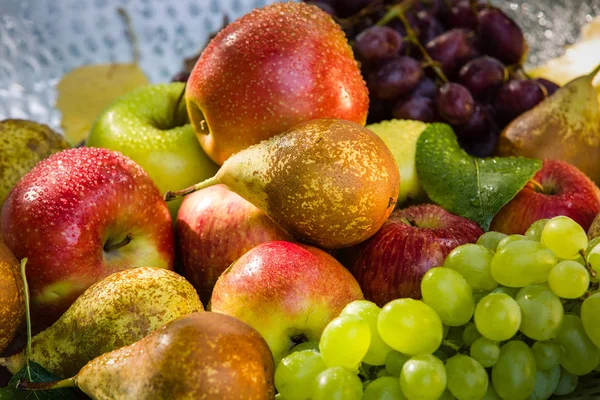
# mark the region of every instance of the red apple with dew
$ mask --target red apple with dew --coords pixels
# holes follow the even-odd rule
[[[209,301],[214,286],[221,273],[247,251],[261,243],[270,241],[281,240],[293,241],[293,238],[260,210],[224,185],[218,185],[206,188],[187,196],[180,207],[177,219],[176,242],[178,258],[184,275],[196,288],[204,304]]]
[[[20,180],[9,194],[3,206],[0,218],[1,239],[13,252],[18,259],[28,257],[27,274],[30,289],[33,320],[40,327],[49,325],[57,319],[83,291],[94,283],[119,270],[145,266],[172,269],[174,262],[174,238],[169,211],[157,187],[141,167],[120,153],[105,149],[82,147],[57,153],[42,161]]]
[[[344,33],[331,17],[317,7],[298,2],[272,4],[247,14],[227,26],[217,34],[202,53],[188,80],[185,96],[191,122],[203,149],[217,164],[221,164],[231,155],[251,145],[283,132],[295,124],[314,119],[331,118],[350,120],[365,125],[368,108],[368,91]]]
[[[354,274],[362,289],[366,299],[374,302],[381,307],[392,300],[407,297],[421,299],[420,285],[423,275],[431,268],[442,265],[447,255],[457,246],[468,243],[474,243],[483,232],[476,223],[468,219],[450,213],[437,205],[423,204],[394,211],[378,232],[368,240],[358,246],[358,251],[351,265]]]
[[[311,246],[283,241],[275,241],[258,245],[243,255],[222,274],[214,288],[211,300],[211,310],[233,316],[245,322],[258,330],[268,343],[277,364],[289,351],[295,343],[306,340],[318,341],[325,326],[342,311],[347,304],[355,300],[363,299],[362,291],[351,273],[326,252]]]
[[[567,216],[573,219],[587,231],[596,216],[600,211],[600,190],[587,176],[576,167],[564,161],[546,159],[543,163],[542,167],[528,184],[507,204],[498,212],[492,221],[490,229],[507,234],[524,234],[532,223],[540,219],[549,219],[556,216]]]

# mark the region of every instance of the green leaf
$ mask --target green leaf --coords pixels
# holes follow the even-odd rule
[[[429,198],[450,212],[471,219],[487,231],[495,214],[518,193],[542,166],[541,160],[518,157],[500,157],[483,159],[470,156],[461,148],[451,127],[445,124],[436,123],[428,126],[421,135],[417,143],[416,161],[417,173],[423,187]]]
[[[4,388],[0,388],[0,400],[69,400],[76,399],[74,389],[63,389],[43,391],[26,391],[17,389],[17,383],[22,378],[34,382],[51,382],[60,379],[47,371],[41,366],[35,362],[31,362],[22,368],[9,382],[8,386]]]

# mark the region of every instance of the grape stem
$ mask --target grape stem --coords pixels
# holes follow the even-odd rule
[[[595,278],[597,275],[597,273],[592,267],[587,260],[585,255],[585,251],[582,249],[580,249],[579,252],[585,263],[585,266],[589,273],[592,278]]]
[[[400,19],[407,33],[407,39],[417,47],[422,54],[424,61],[423,65],[432,67],[438,77],[445,83],[449,81],[448,79],[442,70],[439,62],[433,60],[419,40],[417,35],[412,28],[405,15],[405,12],[412,7],[414,0],[405,0],[400,3],[390,8],[387,12],[376,24],[378,26],[383,26],[396,18]]]
[[[456,351],[457,352],[461,352],[459,351],[463,350],[461,346],[457,345],[454,343],[448,340],[443,340],[441,345],[452,349]]]

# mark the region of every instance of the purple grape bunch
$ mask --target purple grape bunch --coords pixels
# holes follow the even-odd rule
[[[370,92],[369,124],[392,118],[448,123],[452,125],[462,146],[467,152],[480,157],[491,156],[503,128],[516,117],[532,108],[558,89],[557,85],[545,79],[528,79],[521,66],[528,49],[523,33],[517,24],[500,9],[483,0],[416,0],[411,3],[399,0],[322,0],[309,2],[331,14],[344,30],[353,49]],[[401,3],[405,6],[403,12],[390,17],[390,10]]]

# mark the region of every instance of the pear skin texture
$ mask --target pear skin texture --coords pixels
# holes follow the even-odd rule
[[[575,79],[530,110],[518,117],[509,124],[501,134],[497,149],[498,154],[502,156],[520,156],[543,159],[556,159],[565,161],[577,167],[596,183],[600,184],[600,109],[598,94],[592,84],[593,74]]]
[[[19,262],[8,248],[0,241],[0,353],[3,353],[14,338],[17,331],[24,321],[25,313],[24,288],[22,279],[19,270]]]
[[[366,240],[380,228],[394,208],[399,194],[400,179],[398,167],[392,154],[380,138],[364,127],[351,121],[332,119],[319,119],[299,124],[282,134],[271,138],[238,153],[227,160],[216,175],[219,181],[262,210],[277,223],[301,241],[330,249],[346,247]]]
[[[102,354],[136,342],[158,328],[175,319],[204,309],[193,286],[182,277],[171,271],[159,268],[140,267],[117,272],[88,288],[52,326],[33,337],[31,360],[38,363],[50,372],[60,377],[68,377],[74,375],[89,361]],[[8,367],[12,373],[16,373],[25,363],[23,354],[18,354],[12,357]]]
[[[17,182],[39,162],[52,154],[70,147],[62,135],[55,132],[47,126],[31,121],[15,119],[8,119],[0,122],[0,207],[9,192]]]
[[[185,400],[189,399],[234,400],[265,400],[274,398],[274,368],[272,356],[267,345],[258,332],[245,323],[224,314],[207,312],[192,314],[172,322],[133,344],[103,355],[91,361],[80,371],[75,379],[78,387],[94,400],[166,400],[170,399]]]

